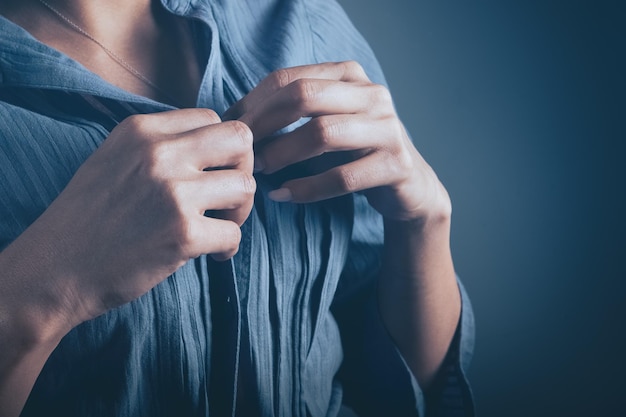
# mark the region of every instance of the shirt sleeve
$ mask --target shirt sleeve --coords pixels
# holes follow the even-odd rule
[[[463,285],[457,279],[462,301],[462,311],[460,320],[450,347],[439,373],[427,393],[421,389],[384,327],[377,308],[376,282],[380,268],[380,252],[383,242],[381,217],[368,205],[364,196],[354,195],[355,218],[350,249],[334,302],[333,311],[340,328],[344,350],[344,362],[339,374],[344,392],[344,403],[349,406],[361,417],[382,415],[444,417],[468,417],[474,415],[474,407],[470,388],[466,376],[474,345],[474,319],[471,305]],[[354,27],[341,7],[333,0],[315,0],[304,2],[313,36],[313,53],[317,62],[355,60],[361,64],[372,81],[386,85],[383,73],[370,47]]]

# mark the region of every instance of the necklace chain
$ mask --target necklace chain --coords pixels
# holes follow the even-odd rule
[[[113,51],[69,18],[44,0],[38,0],[41,4],[76,31],[99,46],[110,58],[139,80],[167,98],[174,104],[179,107],[177,100],[153,82],[120,56]]]

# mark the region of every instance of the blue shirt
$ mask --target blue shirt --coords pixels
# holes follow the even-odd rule
[[[343,402],[362,416],[473,416],[471,394],[464,374],[473,349],[473,319],[470,304],[462,287],[462,317],[440,375],[428,394],[422,392],[382,325],[375,303],[375,282],[380,271],[382,220],[359,194],[306,205],[275,203],[266,194],[290,176],[304,175],[300,167],[269,176],[257,175],[258,189],[252,214],[243,226],[240,252],[229,262],[217,263],[204,256],[189,262],[144,296],[75,328],[61,342],[43,368],[22,415],[105,416],[179,416],[234,415],[238,386],[248,393],[241,415],[280,416],[336,416]],[[130,114],[165,111],[172,107],[124,91],[106,82],[66,56],[38,42],[19,27],[0,16],[0,249],[18,237],[53,201],[87,157],[100,145],[114,126]],[[358,60],[374,82],[385,83],[372,52],[333,0],[161,0],[168,11],[188,18],[193,29],[196,51],[206,65],[197,104],[221,114],[274,69],[328,61]]]

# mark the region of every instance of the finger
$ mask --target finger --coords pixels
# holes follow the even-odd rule
[[[315,117],[334,114],[350,114],[378,112],[377,117],[393,112],[393,106],[388,92],[384,87],[374,84],[366,85],[325,80],[307,79],[301,79],[290,84],[273,95],[245,114],[239,119],[248,125],[254,134],[254,140],[257,141],[280,129],[285,127],[303,117]]]
[[[256,183],[254,177],[249,173],[240,170],[232,169],[201,172],[197,179],[192,180],[180,181],[175,185],[178,198],[181,202],[187,206],[192,205],[197,213],[202,214],[207,210],[224,210],[235,209],[248,203],[253,197],[256,190]]]
[[[301,79],[309,78],[350,82],[362,82],[367,83],[369,80],[362,67],[356,61],[346,61],[344,62],[334,62],[293,67],[275,71],[269,75],[255,88],[247,95],[230,108],[224,115],[224,120],[237,119],[271,95],[295,81]]]
[[[288,181],[279,189],[271,191],[268,196],[275,201],[286,202],[306,203],[319,201],[351,193],[365,190],[385,185],[391,185],[400,180],[403,176],[401,164],[397,164],[386,152],[377,152],[366,155],[362,158],[344,165],[339,166],[317,175]]]
[[[238,170],[229,170],[225,171],[211,171],[204,174],[205,178],[202,182],[201,189],[196,190],[197,205],[198,211],[207,216],[222,219],[230,220],[241,226],[247,219],[254,203],[254,194],[256,190],[256,182],[252,174]]]
[[[275,172],[289,165],[315,157],[328,152],[359,150],[367,150],[384,146],[387,139],[398,133],[395,120],[390,118],[380,119],[373,118],[368,115],[331,115],[314,118],[296,130],[277,137],[257,148],[254,158],[255,170],[268,174]]]
[[[217,260],[224,260],[228,259],[236,254],[238,250],[241,237],[241,231],[239,225],[232,221],[208,217],[198,216],[191,220],[190,227],[190,236],[187,244],[186,251],[192,259],[204,254],[209,254]]]
[[[200,170],[215,168],[238,168],[252,172],[253,160],[253,153],[252,149],[253,137],[251,130],[243,123],[236,120],[222,123],[205,126],[173,136],[167,145],[176,150],[193,169]]]
[[[254,201],[254,196],[256,189],[256,182],[251,173],[240,170],[218,170],[218,171],[203,172],[204,179],[200,183],[200,188],[194,190],[196,197],[196,210],[202,214],[211,217],[230,220],[239,225],[243,224],[250,214]]]
[[[193,130],[218,123],[221,121],[217,113],[212,110],[203,108],[189,108],[167,111],[158,113],[135,115],[129,117],[122,122],[124,128],[130,128],[142,133],[146,133],[151,132],[161,134],[177,134]]]

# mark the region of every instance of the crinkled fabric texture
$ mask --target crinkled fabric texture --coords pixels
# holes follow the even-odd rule
[[[255,207],[244,226],[240,252],[231,262],[215,263],[204,257],[192,260],[143,297],[77,327],[66,336],[48,360],[28,400],[22,416],[182,416],[233,415],[238,387],[245,389],[246,399],[239,415],[280,416],[336,416],[344,403],[361,416],[473,416],[471,395],[464,375],[473,347],[473,321],[471,307],[463,290],[462,318],[439,379],[429,393],[423,394],[380,322],[375,301],[375,286],[380,267],[382,221],[360,196],[348,196],[310,205],[279,204],[267,199],[267,192],[289,177],[307,175],[306,166],[299,165],[270,176],[259,175]],[[6,247],[28,227],[60,193],[80,165],[95,151],[115,125],[131,114],[165,111],[171,107],[125,92],[109,84],[74,61],[39,42],[7,20],[0,18],[0,248]],[[374,82],[385,83],[372,52],[334,0],[162,0],[165,7],[173,13],[190,18],[198,55],[203,61],[204,76],[197,105],[223,112],[274,69],[328,61],[357,60]]]

